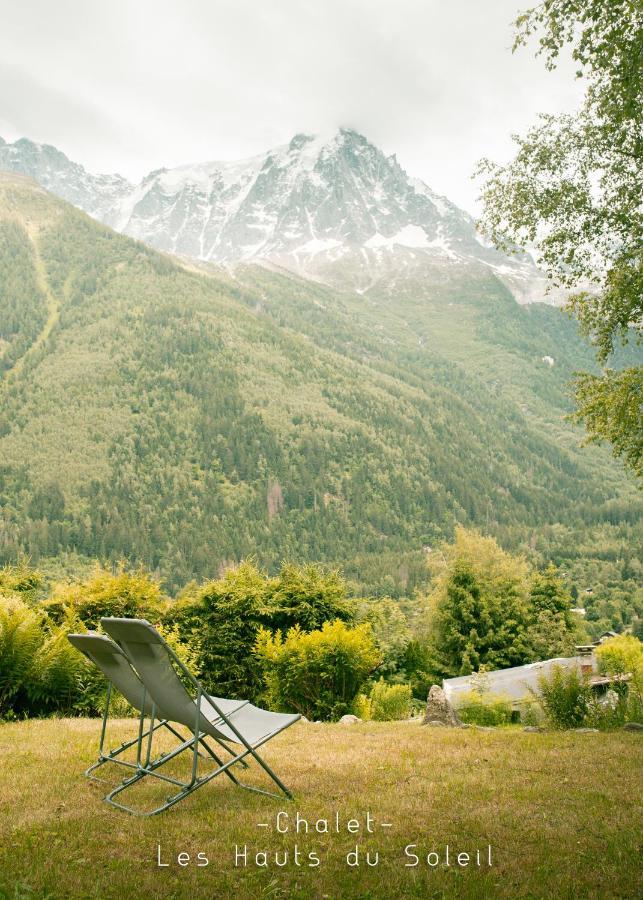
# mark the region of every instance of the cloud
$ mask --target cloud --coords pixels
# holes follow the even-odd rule
[[[23,135],[53,143],[93,171],[119,171],[134,179],[154,168],[198,160],[246,157],[288,140],[297,131],[326,131],[344,124],[359,129],[388,153],[395,153],[406,168],[466,207],[474,207],[476,190],[469,178],[477,157],[508,155],[510,132],[524,130],[539,110],[567,109],[579,96],[569,65],[552,75],[527,51],[511,57],[511,22],[522,5],[518,0],[497,0],[484,4],[471,0],[323,0],[140,0],[136,2],[91,0],[24,0],[3,5],[0,38],[0,124],[12,137]]]

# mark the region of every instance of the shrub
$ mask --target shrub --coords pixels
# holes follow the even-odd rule
[[[382,663],[378,669],[382,674],[391,675],[399,671],[403,664],[406,650],[411,640],[411,632],[406,617],[397,602],[389,597],[383,597],[378,600],[369,600],[362,602],[359,612],[359,622],[366,622],[370,625],[375,643],[382,655]]]
[[[462,721],[468,724],[475,724],[483,726],[501,726],[510,724],[512,720],[512,707],[510,699],[475,689],[460,696],[457,711]]]
[[[370,696],[360,692],[357,695],[353,703],[352,712],[361,719],[366,721],[371,719],[372,705]]]
[[[411,686],[407,684],[387,684],[381,679],[374,684],[370,694],[370,706],[371,718],[376,721],[389,721],[407,719],[411,713]]]
[[[302,566],[284,562],[277,577],[271,580],[269,607],[270,624],[273,629],[286,630],[297,625],[306,631],[318,630],[327,621],[340,620],[351,623],[355,617],[355,603],[346,598],[346,583],[337,571],[326,572],[318,566],[311,564]]]
[[[43,639],[33,656],[29,670],[29,679],[25,686],[25,693],[28,703],[29,712],[41,714],[53,711],[72,711],[75,704],[80,698],[85,676],[89,676],[88,682],[93,688],[96,680],[89,675],[89,665],[81,654],[73,648],[67,639],[68,627],[62,626],[49,633],[43,632]]]
[[[197,673],[205,688],[212,693],[242,699],[256,699],[262,688],[262,678],[253,652],[259,630],[269,622],[268,607],[271,583],[251,562],[245,562],[219,579],[208,583],[170,608],[166,620],[167,625],[176,627],[176,634],[182,643],[191,645],[196,652]]]
[[[597,728],[603,731],[613,730],[622,727],[627,721],[634,721],[641,722],[643,715],[643,706],[640,695],[636,692],[617,693],[613,691],[609,691],[606,697],[601,699],[593,698],[590,703],[585,721],[586,725]]]
[[[318,630],[326,620],[352,620],[354,603],[346,599],[345,583],[336,572],[326,573],[317,566],[284,564],[276,577],[266,576],[252,561],[246,561],[220,578],[199,588],[193,588],[167,612],[166,622],[177,627],[180,640],[193,646],[196,652],[198,674],[209,691],[232,697],[257,699],[263,687],[263,680],[253,651],[260,628],[285,631],[296,625],[305,631]]]
[[[591,699],[591,688],[578,669],[574,668],[567,669],[560,666],[554,666],[549,675],[543,674],[539,677],[538,682],[541,704],[548,722],[555,728],[572,728],[582,726],[589,711]]]
[[[643,693],[643,643],[636,637],[632,635],[620,635],[607,640],[596,649],[596,655],[600,672],[607,675],[622,675],[627,674],[632,675],[629,684],[630,690],[639,694]]]
[[[78,623],[66,621],[60,626],[52,628],[45,616],[16,598],[0,597],[0,717],[17,714],[42,715],[57,711],[70,712],[97,712],[104,694],[104,681],[96,670],[67,641],[67,632],[78,629]]]
[[[122,566],[115,574],[99,566],[85,582],[56,586],[52,597],[41,605],[55,624],[60,624],[66,616],[73,616],[90,629],[98,628],[101,616],[146,618],[155,623],[164,612],[167,602],[158,583],[143,569],[128,573]]]
[[[16,598],[0,596],[0,717],[6,715],[10,709],[14,699],[28,682],[33,659],[43,640],[42,617],[20,600]]]
[[[305,633],[297,626],[289,630],[284,639],[280,631],[273,635],[266,629],[261,629],[256,642],[256,655],[263,667],[267,702],[280,709],[298,712],[313,720],[333,720],[350,711],[361,686],[379,661],[379,655],[372,639],[369,626],[364,624],[351,628],[339,620],[325,623],[320,630]]]
[[[16,565],[6,565],[0,569],[0,593],[6,596],[18,595],[20,599],[28,603],[35,603],[38,591],[43,587],[44,576],[38,571],[21,562]]]
[[[535,699],[531,701],[523,701],[520,712],[520,722],[525,726],[537,726],[542,722],[543,714],[541,707]]]

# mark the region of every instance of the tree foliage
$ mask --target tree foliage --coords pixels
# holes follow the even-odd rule
[[[549,657],[570,654],[580,633],[570,611],[571,598],[553,567],[541,572],[533,572],[525,560],[507,553],[500,548],[496,541],[459,527],[453,544],[444,546],[435,556],[433,588],[428,597],[429,616],[428,637],[431,671],[441,677],[451,677],[485,670],[506,668]]]
[[[90,578],[84,581],[57,585],[50,598],[44,602],[43,608],[54,621],[60,622],[66,617],[72,616],[80,621],[89,629],[97,629],[102,616],[145,618],[154,623],[159,621],[166,609],[168,599],[163,595],[159,583],[141,568],[130,572],[122,563],[115,572],[100,566],[96,567]]]
[[[263,628],[273,631],[297,626],[303,633],[321,628],[325,622],[338,620],[351,621],[355,614],[355,603],[347,599],[345,581],[334,571],[326,572],[319,566],[284,564],[277,576],[271,577],[260,570],[254,562],[246,561],[237,567],[229,570],[219,579],[193,589],[168,612],[167,621],[176,625],[181,640],[195,648],[199,674],[208,690],[217,695],[256,699],[263,688],[262,675],[253,652],[259,631]]]
[[[441,553],[444,563],[428,599],[430,611],[430,641],[437,674],[448,676],[469,674],[482,668],[495,669],[522,664],[529,656],[528,627],[528,610],[526,585],[527,563],[506,553],[492,540],[458,527],[454,544],[446,547]]]
[[[643,643],[636,636],[629,634],[624,634],[607,640],[597,648],[596,653],[600,672],[609,675],[631,675],[631,689],[643,696]]]
[[[570,656],[574,654],[575,644],[580,643],[583,635],[578,621],[571,612],[572,602],[571,594],[566,589],[557,571],[552,565],[544,571],[534,573],[531,577],[529,587],[529,634],[530,654],[536,659]]]
[[[536,35],[547,67],[554,69],[562,52],[569,49],[586,88],[583,105],[575,115],[544,115],[526,135],[514,138],[518,148],[514,160],[504,167],[483,159],[478,172],[485,175],[483,227],[499,246],[530,243],[536,247],[540,262],[554,283],[573,291],[568,303],[586,335],[591,336],[599,362],[605,365],[618,342],[641,341],[643,317],[643,7],[635,0],[546,0],[517,18],[515,49]],[[576,384],[577,418],[585,422],[592,440],[609,440],[615,452],[640,476],[643,453],[643,372],[639,365],[617,372],[608,369],[600,376],[580,375]]]

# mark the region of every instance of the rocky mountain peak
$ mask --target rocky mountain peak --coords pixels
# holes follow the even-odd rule
[[[419,180],[409,177],[394,155],[387,156],[358,131],[345,127],[328,134],[297,133],[290,141],[256,156],[238,161],[214,161],[153,170],[135,186],[119,175],[93,175],[53,147],[21,139],[12,144],[0,143],[0,167],[29,175],[47,188],[110,226],[165,251],[215,263],[259,262],[275,264],[308,276],[332,281],[341,269],[342,279],[362,291],[379,272],[404,272],[457,266],[483,265],[509,284],[515,295],[532,299],[525,288],[539,279],[529,256],[507,256],[488,246],[477,234],[473,218]]]

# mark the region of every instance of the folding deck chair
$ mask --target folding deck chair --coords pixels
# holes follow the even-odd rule
[[[157,721],[152,721],[149,730],[144,731],[145,718],[153,718],[154,706],[143,685],[121,648],[108,636],[94,632],[68,634],[68,639],[72,645],[86,656],[106,677],[108,685],[100,738],[98,761],[90,766],[85,772],[86,777],[96,781],[105,781],[92,774],[108,762],[133,769],[141,769],[141,752],[144,738],[149,737],[160,728],[165,728],[182,743],[186,739],[165,719],[161,718]],[[104,747],[113,686],[121,693],[132,707],[140,712],[138,733],[137,737],[105,753]],[[118,757],[134,745],[138,745],[136,763]],[[211,749],[205,745],[209,755],[213,756]]]
[[[289,799],[292,794],[258,752],[258,748],[300,719],[300,715],[276,713],[261,709],[246,701],[232,700],[210,696],[203,688],[150,623],[142,619],[102,618],[101,625],[116,641],[138,675],[152,706],[141,713],[139,750],[137,756],[137,771],[107,795],[105,800],[116,807],[140,815],[154,815],[172,806],[223,772],[239,787],[277,798],[282,795],[242,783],[230,769],[237,763],[245,764],[245,757],[251,756]],[[114,799],[148,775],[176,785],[180,790],[151,812],[140,812]],[[150,749],[157,719],[179,723],[190,730],[190,737],[169,752],[151,761]],[[213,739],[232,754],[232,758],[222,763],[206,745],[209,754],[218,764],[215,770],[199,775],[199,748],[207,737]],[[156,770],[186,750],[193,751],[191,780],[184,782]],[[142,741],[146,735],[149,741],[144,763],[141,751]],[[150,729],[143,734],[143,720],[149,714]],[[183,682],[194,688],[196,699],[191,696]],[[239,752],[232,751],[228,743],[240,745]]]

